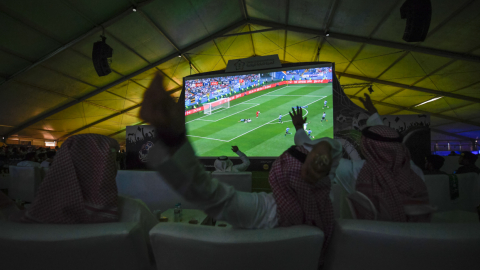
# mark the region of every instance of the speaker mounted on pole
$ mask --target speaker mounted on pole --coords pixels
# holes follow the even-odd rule
[[[431,0],[408,0],[400,7],[401,18],[406,20],[406,27],[404,32],[403,39],[407,42],[423,42],[427,36],[430,24],[432,11]]]
[[[113,50],[110,46],[106,44],[106,37],[102,35],[102,37],[101,35],[102,41],[98,41],[94,43],[93,47],[92,56],[93,63],[98,76],[103,76],[107,75],[111,73],[111,70],[110,65],[112,61]]]

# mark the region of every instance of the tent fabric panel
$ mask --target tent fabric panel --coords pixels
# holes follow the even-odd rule
[[[177,51],[176,50],[167,39],[163,36],[138,13],[133,13],[107,28],[106,30],[122,41],[150,62],[155,62]]]
[[[107,33],[106,34],[106,43],[113,49],[112,58],[111,68],[123,75],[127,75],[136,71],[148,65],[148,63],[135,54],[118,42]],[[99,31],[84,39],[80,42],[76,44],[71,48],[85,55],[90,56],[92,55],[93,48],[93,44],[98,41],[102,41],[101,40],[102,31]],[[105,76],[112,76],[113,72]]]
[[[34,68],[23,74],[16,79],[19,83],[23,83],[29,85],[33,88],[34,86],[38,91],[42,91],[42,89],[56,93],[60,96],[65,96],[73,98],[77,98],[82,96],[96,89],[96,87],[83,83],[62,75],[58,73],[42,66],[38,66]]]
[[[31,22],[50,34],[59,41],[66,43],[75,38],[90,30],[92,26],[92,24],[84,19],[79,13],[74,10],[67,4],[60,1],[47,1],[25,0],[20,1],[12,0],[1,1],[2,3],[6,7],[17,14],[21,14],[22,17],[27,19]]]
[[[243,19],[241,11],[239,1],[228,1],[214,0],[206,2],[197,0],[195,1],[179,0],[181,1],[154,1],[145,8],[145,12],[156,24],[160,26],[166,35],[170,37],[174,44],[180,48],[184,48],[225,27]]]
[[[327,17],[331,5],[334,0],[321,1],[311,0],[298,0],[294,1],[289,1],[289,17],[288,24],[291,25],[308,28],[312,29],[323,30],[324,26],[324,22],[323,18]]]
[[[245,0],[248,16],[258,19],[275,22],[279,22],[285,25],[286,21],[286,16],[287,0],[264,0],[260,1],[252,0]]]
[[[7,15],[0,16],[0,33],[2,33],[2,46],[18,55],[30,60],[36,60],[56,49],[60,45],[56,42]]]
[[[5,77],[15,74],[18,71],[30,65],[31,63],[29,61],[4,52],[0,50],[0,76]],[[2,80],[0,77],[0,81]]]
[[[113,72],[107,76],[99,77],[96,72],[93,63],[91,59],[91,55],[84,55],[79,53],[72,50],[66,50],[43,62],[41,66],[51,69],[50,71],[54,72],[57,71],[95,86],[100,87],[104,86],[121,78],[121,76]],[[31,71],[24,73],[27,74]],[[24,77],[23,73],[21,76]]]
[[[0,106],[0,124],[16,126],[46,111],[61,105],[71,100],[64,97],[59,96],[46,91],[40,91],[36,88],[28,86],[11,81],[6,84],[2,85],[1,92],[2,100],[8,104],[8,106]]]

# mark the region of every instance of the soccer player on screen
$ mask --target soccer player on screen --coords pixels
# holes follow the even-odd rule
[[[282,119],[282,115],[280,113],[279,118],[279,123],[283,123]]]
[[[256,113],[256,117],[257,119],[260,113],[260,111],[257,111]]]
[[[303,125],[305,131],[307,131],[307,126],[310,122],[307,123],[306,121]]]
[[[327,99],[326,101],[325,99],[323,108],[327,107]]]
[[[288,135],[286,134],[292,134],[290,133],[289,133],[289,129],[291,128],[287,127],[286,130],[286,132],[284,136]]]
[[[314,138],[315,137],[311,135],[312,132],[310,128],[308,131],[308,135],[310,138]]]
[[[328,121],[324,118],[326,118],[326,113],[324,112],[322,116],[322,118],[321,122],[325,121],[323,120]]]

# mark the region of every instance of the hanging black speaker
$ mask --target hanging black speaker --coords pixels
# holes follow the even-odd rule
[[[430,0],[408,0],[400,7],[401,18],[406,20],[406,26],[405,31],[403,36],[403,40],[410,42],[420,42],[424,41],[427,35],[429,28],[431,19],[432,9]]]
[[[101,36],[102,40],[94,43],[92,54],[92,58],[95,69],[98,75],[99,76],[103,76],[107,75],[112,72],[111,71],[110,65],[112,60],[113,49],[108,45],[105,43],[106,38],[105,36]]]

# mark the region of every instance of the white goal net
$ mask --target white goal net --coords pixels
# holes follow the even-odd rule
[[[204,104],[204,113],[208,115],[209,115],[215,110],[217,110],[223,108],[225,109],[230,107],[230,100],[227,98],[226,98],[210,103]]]

